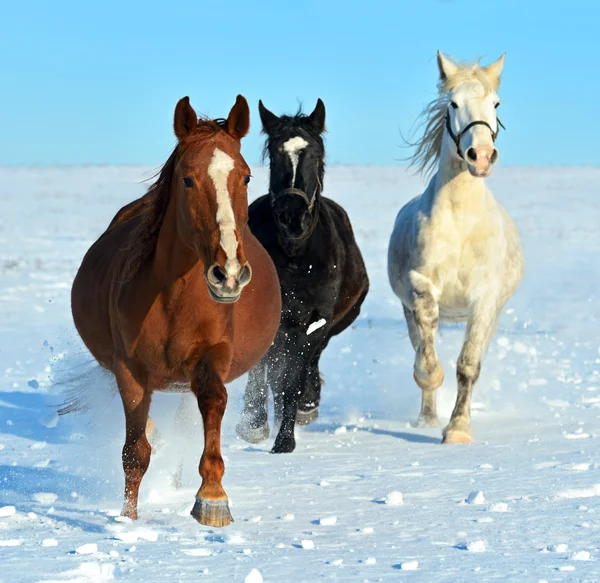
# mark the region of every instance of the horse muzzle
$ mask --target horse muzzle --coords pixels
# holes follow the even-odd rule
[[[236,273],[228,272],[216,263],[212,264],[208,269],[205,275],[207,285],[211,298],[218,303],[235,303],[240,298],[242,290],[250,281],[252,276],[252,271],[250,265],[246,262]]]

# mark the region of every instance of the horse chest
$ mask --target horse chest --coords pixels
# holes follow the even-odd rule
[[[288,272],[281,277],[282,301],[282,320],[288,326],[297,326],[304,327],[318,315],[326,315],[332,312],[336,297],[337,283],[330,275],[327,269],[313,269],[302,273]]]

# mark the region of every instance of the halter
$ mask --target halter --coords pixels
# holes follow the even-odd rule
[[[321,186],[321,182],[317,174],[317,184],[311,197],[309,198],[307,194],[303,190],[292,187],[282,190],[275,194],[270,188],[269,193],[273,202],[284,196],[289,195],[296,195],[301,197],[306,203],[308,207],[309,212],[312,213],[315,204],[317,191]]]
[[[498,135],[499,129],[501,127],[506,130],[506,129],[498,117],[496,119],[498,127],[495,133],[490,124],[482,120],[474,121],[470,123],[457,135],[453,133],[450,122],[450,116],[447,112],[446,119],[446,129],[449,135],[456,145],[458,155],[464,160],[466,160],[460,148],[460,140],[469,129],[477,125],[483,125],[489,128],[491,133],[493,142],[495,142]]]

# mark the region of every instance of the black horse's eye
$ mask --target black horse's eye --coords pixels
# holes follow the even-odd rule
[[[500,106],[500,102],[499,102],[494,105],[494,106],[496,109]]]
[[[251,175],[249,175],[245,177],[244,182],[245,185],[248,185],[251,179]]]
[[[457,109],[458,108],[458,104],[457,103],[452,101],[450,104],[454,109]]]
[[[184,177],[183,180],[184,185],[186,188],[190,188],[193,187],[193,182],[192,178],[188,177]]]

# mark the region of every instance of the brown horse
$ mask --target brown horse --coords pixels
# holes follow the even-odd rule
[[[191,515],[208,526],[224,526],[232,522],[227,496],[221,483],[225,468],[220,449],[221,424],[228,397],[224,384],[250,370],[270,347],[278,327],[281,305],[278,277],[270,257],[249,230],[247,192],[250,170],[240,152],[240,141],[249,131],[249,109],[245,98],[239,95],[226,120],[199,120],[186,97],[180,100],[175,110],[174,127],[178,143],[156,182],[145,196],[121,209],[103,234],[86,253],[72,288],[72,308],[75,324],[85,344],[99,363],[115,375],[125,411],[126,435],[122,456],[125,479],[124,515],[136,520],[139,486],[150,462],[151,448],[145,433],[153,390],[167,390],[182,384],[196,395],[204,426],[204,449],[199,469],[202,480]]]

